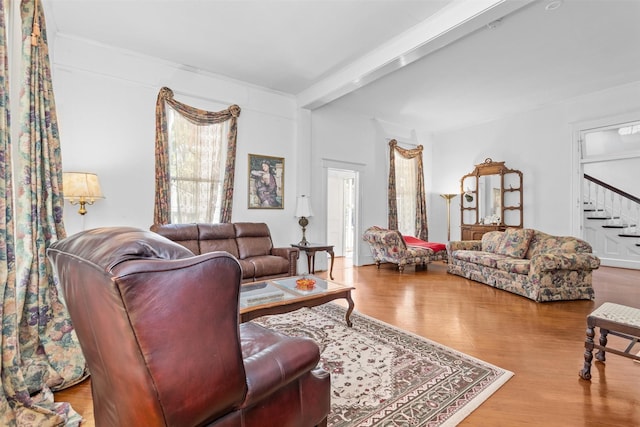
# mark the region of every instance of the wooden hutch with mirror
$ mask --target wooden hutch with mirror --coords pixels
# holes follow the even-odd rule
[[[486,232],[497,230],[504,230],[508,227],[523,228],[523,186],[522,173],[518,170],[507,168],[503,162],[495,162],[488,157],[483,163],[475,165],[475,169],[469,174],[463,176],[461,180],[461,240],[480,240]]]

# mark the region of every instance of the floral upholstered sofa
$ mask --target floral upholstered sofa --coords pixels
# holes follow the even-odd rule
[[[549,235],[537,230],[509,228],[505,231],[493,231],[483,235],[482,240],[466,241],[451,241],[448,246],[449,263],[448,272],[529,298],[538,302],[565,300],[594,299],[594,291],[592,285],[592,270],[599,268],[600,262],[599,258],[592,254],[592,249],[589,243],[574,237],[562,237]]]
[[[382,262],[395,263],[401,273],[405,266],[414,264],[426,266],[430,262],[438,260],[445,260],[447,256],[446,245],[441,243],[426,242],[410,236],[404,236],[397,230],[386,229],[376,226],[372,226],[365,231],[362,239],[369,243],[373,257],[378,268]]]

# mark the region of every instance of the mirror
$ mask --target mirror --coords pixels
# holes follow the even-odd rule
[[[496,224],[500,222],[502,218],[501,206],[502,206],[501,184],[500,175],[492,174],[494,175],[485,175],[479,177],[479,188],[478,197],[479,201],[478,205],[480,222],[486,224]]]
[[[507,168],[503,162],[495,162],[488,157],[485,162],[477,165],[472,173],[465,175],[461,181],[461,223],[463,237],[467,230],[467,235],[475,238],[487,231],[509,227],[522,227],[523,218],[522,207],[522,173],[518,170]],[[464,227],[473,226],[474,228]]]

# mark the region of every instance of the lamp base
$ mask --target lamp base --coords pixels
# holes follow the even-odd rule
[[[309,244],[305,236],[306,227],[308,224],[308,219],[305,217],[300,217],[299,222],[300,227],[301,225],[302,231],[302,240],[297,244],[303,246],[308,246]]]

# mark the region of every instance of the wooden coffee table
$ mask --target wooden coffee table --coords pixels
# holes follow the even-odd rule
[[[245,322],[266,315],[281,314],[297,310],[303,307],[314,307],[341,298],[345,298],[349,304],[345,317],[347,325],[352,326],[350,316],[354,308],[354,303],[351,297],[351,290],[356,288],[313,276],[293,276],[253,283],[241,284],[240,295],[240,321]],[[296,288],[296,280],[303,277],[313,279],[317,282],[312,290],[301,290]]]

